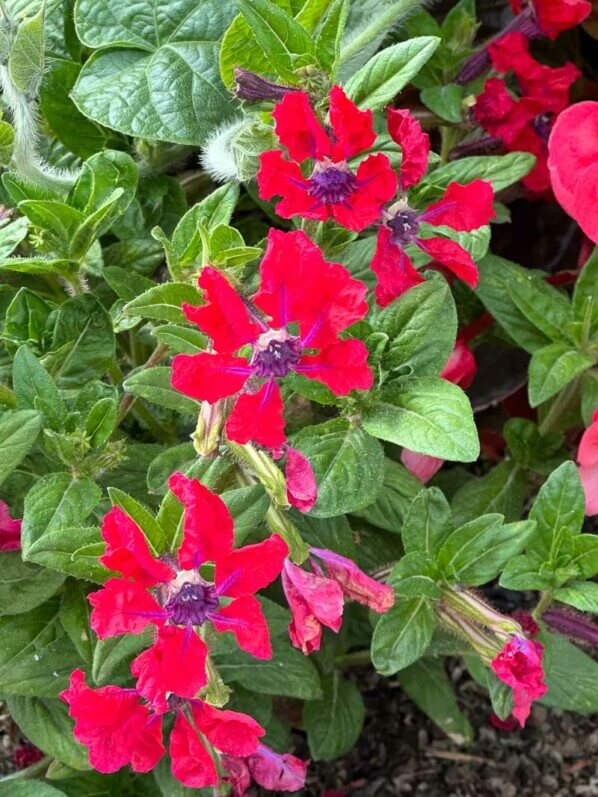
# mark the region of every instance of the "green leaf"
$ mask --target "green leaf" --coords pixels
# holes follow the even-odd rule
[[[14,142],[14,129],[7,121],[0,121],[0,166],[7,167],[10,165],[13,152]]]
[[[206,349],[207,338],[199,330],[174,324],[164,324],[154,328],[154,334],[157,340],[167,346],[173,354],[183,353],[190,354],[194,354]]]
[[[518,464],[536,471],[544,475],[548,475],[556,467],[560,464],[564,456],[563,447],[563,435],[559,433],[548,433],[541,435],[536,424],[527,419],[519,418],[512,418],[503,426],[503,434],[513,458]]]
[[[525,590],[545,590],[550,589],[553,585],[553,578],[551,573],[544,574],[539,572],[541,565],[537,558],[525,555],[516,557],[506,564],[499,581],[500,586],[509,589],[522,591]]]
[[[73,100],[84,115],[106,126],[128,135],[199,146],[216,126],[233,115],[236,104],[220,82],[217,65],[219,41],[232,19],[232,4],[227,0],[214,4],[209,0],[176,0],[156,6],[148,0],[132,7],[115,0],[105,0],[101,5],[91,0],[79,0],[75,9],[75,22],[79,37],[86,46],[99,49],[84,65],[72,92]]]
[[[171,368],[164,366],[159,366],[136,372],[124,381],[123,386],[125,391],[160,406],[188,415],[197,415],[199,411],[199,403],[182,395],[173,389],[170,384]]]
[[[79,665],[81,660],[58,619],[59,602],[54,599],[26,613],[17,616],[0,618],[0,637],[2,641],[0,648],[0,688],[4,694],[44,697],[56,697],[60,691],[66,688],[71,671]]]
[[[345,89],[348,95],[358,106],[375,110],[382,108],[391,101],[416,74],[436,50],[440,42],[440,38],[423,36],[392,45],[377,53],[355,74],[346,82]]]
[[[177,323],[184,322],[186,318],[181,308],[183,301],[192,305],[199,305],[203,303],[202,297],[198,289],[191,285],[183,283],[163,283],[148,290],[125,306],[125,312],[131,316],[161,320]]]
[[[138,169],[133,159],[125,153],[115,150],[105,150],[88,158],[82,166],[78,179],[69,196],[70,203],[87,216],[101,209],[114,195],[119,188],[122,192],[118,197],[117,208],[119,214],[124,213],[134,198],[138,185]],[[107,227],[100,230],[100,234],[106,231]]]
[[[546,282],[541,278],[530,275],[528,280],[520,280],[508,283],[509,294],[514,303],[523,314],[529,320],[545,335],[553,341],[560,342],[567,338],[566,332],[568,327],[574,320],[570,302],[564,294]]]
[[[516,182],[529,173],[535,163],[535,156],[522,152],[513,152],[505,155],[497,156],[468,157],[453,161],[442,165],[429,174],[423,181],[421,185],[431,185],[439,190],[443,190],[452,182],[466,183],[478,178],[490,181],[496,194],[500,191]]]
[[[20,23],[10,50],[8,61],[8,70],[10,79],[17,90],[23,94],[35,97],[42,81],[44,66],[44,7],[43,4],[38,13]]]
[[[360,511],[354,513],[373,525],[394,533],[400,533],[403,526],[403,521],[412,501],[421,489],[421,482],[402,465],[386,458],[384,468],[384,476],[383,487],[376,501]]]
[[[503,517],[498,514],[489,514],[472,521],[451,533],[443,544],[438,554],[438,563],[448,579],[470,586],[478,586],[492,580],[512,558],[521,553],[537,526],[532,520],[502,525]]]
[[[42,409],[47,422],[51,429],[58,430],[62,428],[67,414],[67,408],[62,400],[53,380],[45,369],[39,362],[27,346],[21,346],[16,354],[13,363],[13,385],[18,409]]]
[[[340,47],[349,9],[348,0],[333,0],[329,5],[327,14],[317,36],[315,43],[317,58],[322,67],[333,74],[340,57]],[[310,4],[310,0],[307,0],[303,10],[297,17],[298,21],[305,26],[306,10]]]
[[[598,695],[595,687],[598,677],[598,664],[588,655],[562,637],[555,634],[544,632],[540,636],[540,640],[545,646],[544,660],[545,678],[548,690],[541,702],[546,705],[586,714],[598,712]]]
[[[87,595],[86,583],[72,580],[68,582],[62,596],[59,614],[60,622],[86,665],[91,665],[95,641],[95,634],[91,631],[89,621],[91,610]]]
[[[374,406],[364,414],[363,428],[372,435],[421,453],[455,461],[473,462],[479,454],[479,442],[470,404],[464,392],[455,385],[443,379],[431,377],[404,377],[395,381],[382,391]]]
[[[316,517],[329,517],[358,510],[372,503],[381,492],[384,475],[384,456],[381,444],[345,419],[335,419],[318,425],[306,427],[294,439],[293,445],[308,458],[314,471],[318,487],[318,501],[310,513]]]
[[[528,481],[525,473],[519,465],[510,459],[499,464],[482,477],[469,479],[455,494],[452,501],[452,507],[456,524],[460,525],[481,515],[496,512],[503,514],[508,521],[514,520],[520,517],[524,499],[528,488]]]
[[[268,74],[272,72],[272,68],[262,49],[258,47],[253,33],[245,18],[240,14],[234,18],[224,35],[220,51],[220,76],[227,89],[234,90],[234,67],[240,67],[258,74]]]
[[[598,614],[598,583],[594,582],[574,581],[570,581],[567,585],[554,591],[553,595],[556,600],[574,607],[581,611]]]
[[[269,660],[260,660],[240,651],[223,656],[214,656],[218,672],[226,683],[235,682],[256,693],[300,698],[306,700],[318,700],[322,693],[318,674],[314,664],[299,651],[292,648],[287,640],[273,640],[273,657]]]
[[[429,718],[439,726],[454,743],[459,745],[468,744],[473,741],[474,731],[469,721],[460,710],[455,697],[454,688],[446,673],[443,662],[428,658],[424,658],[400,672],[400,683],[403,690]]]
[[[575,282],[572,299],[573,313],[577,320],[583,323],[589,321],[589,333],[595,333],[598,328],[598,247],[595,247],[592,254],[585,264]]]
[[[110,397],[106,397],[99,400],[91,410],[86,420],[85,429],[85,433],[88,438],[92,448],[100,448],[106,443],[114,430],[118,416],[118,404],[115,398]]]
[[[412,503],[406,516],[402,532],[402,539],[406,553],[415,552],[421,552],[431,556],[435,556],[446,537],[452,529],[452,516],[450,507],[444,495],[438,488],[434,487],[420,491]]]
[[[77,742],[73,735],[73,722],[68,716],[68,705],[58,698],[28,697],[16,696],[7,696],[6,703],[11,716],[20,729],[32,743],[51,756],[76,770],[85,770],[90,769],[87,749]],[[36,786],[40,782],[35,780]],[[34,797],[39,797],[37,792]]]
[[[422,90],[420,96],[423,104],[439,117],[453,123],[458,123],[462,121],[464,92],[461,86],[451,83],[451,84],[440,86],[431,86]]]
[[[263,520],[270,505],[270,498],[260,484],[228,490],[220,495],[227,506],[234,521],[235,539],[237,545],[241,544],[245,539]]]
[[[343,755],[352,749],[360,735],[364,719],[365,709],[360,692],[353,682],[343,678],[336,671],[322,680],[323,697],[319,700],[306,702],[303,711],[303,724],[307,734],[308,745],[312,759],[330,761]]]
[[[36,780],[35,782],[27,781],[0,783],[0,797],[66,797],[65,793],[47,784]]]
[[[153,551],[156,555],[161,554],[168,550],[168,545],[163,530],[151,512],[142,504],[123,491],[115,487],[108,487],[108,493],[112,504],[121,508],[142,530],[146,539]]]
[[[64,581],[65,576],[42,568],[22,560],[20,551],[7,551],[0,554],[0,615],[17,615],[28,611],[43,603],[57,591]]]
[[[434,613],[426,599],[421,597],[406,599],[398,599],[390,610],[380,618],[374,630],[372,641],[372,661],[376,669],[384,675],[391,675],[411,665],[424,654],[431,641],[436,623]]]
[[[39,412],[32,410],[22,410],[18,411],[7,411],[0,419],[0,484],[19,465],[34,445],[42,426],[42,417]]]
[[[94,649],[91,674],[94,682],[99,686],[107,685],[117,680],[128,680],[130,676],[130,661],[152,643],[152,632],[148,629],[144,634],[134,634],[130,633],[122,636],[98,640]]]
[[[62,276],[66,278],[72,277],[76,270],[76,264],[71,260],[64,258],[32,257],[12,257],[0,259],[0,270],[13,271],[19,273],[47,276]]]
[[[20,243],[26,238],[28,231],[28,221],[25,217],[20,217],[0,228],[0,259],[4,260],[9,257]]]
[[[528,552],[534,552],[546,559],[551,558],[560,532],[564,528],[572,534],[577,535],[581,530],[585,515],[585,497],[576,466],[573,462],[567,461],[555,470],[542,486],[530,511],[529,518],[537,523],[536,533],[528,546]]]
[[[304,66],[314,61],[314,48],[312,40],[305,29],[281,8],[268,0],[235,0],[236,5],[251,29],[258,45],[274,70],[279,76],[294,83],[297,79],[294,71],[297,66]]]
[[[535,352],[532,357],[529,368],[529,375],[528,394],[531,407],[536,407],[549,399],[565,387],[576,377],[594,365],[594,359],[587,354],[573,349],[570,345],[563,343],[554,343]]]

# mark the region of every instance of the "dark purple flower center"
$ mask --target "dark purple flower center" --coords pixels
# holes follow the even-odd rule
[[[254,355],[252,362],[256,376],[261,377],[283,377],[287,375],[293,366],[297,364],[301,357],[301,344],[299,340],[295,338],[290,337],[285,340],[271,340],[263,350],[258,350]]]
[[[205,620],[208,614],[219,607],[219,599],[214,586],[209,584],[193,583],[188,582],[183,584],[179,591],[169,600],[165,607],[170,616],[173,623],[179,625],[201,625]]]
[[[535,117],[532,124],[537,135],[547,144],[550,132],[552,115],[548,113],[544,113]]]
[[[321,204],[341,204],[346,201],[351,194],[355,191],[357,183],[356,177],[349,169],[336,166],[326,166],[322,167],[317,167],[309,180],[309,194],[318,200]]]
[[[393,231],[392,239],[394,243],[403,246],[411,242],[417,236],[419,229],[418,213],[410,208],[406,208],[399,211],[385,223]]]

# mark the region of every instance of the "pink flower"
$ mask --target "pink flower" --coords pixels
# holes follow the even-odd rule
[[[391,587],[376,581],[360,570],[354,562],[347,558],[326,549],[310,548],[310,572],[294,565],[287,558],[282,573],[282,584],[292,615],[289,633],[292,644],[307,655],[320,649],[323,624],[336,633],[341,628],[344,600],[354,600],[378,613],[384,613],[394,605],[394,594]]]
[[[59,695],[69,706],[69,715],[75,719],[74,737],[87,748],[91,765],[100,772],[113,773],[129,763],[135,772],[147,772],[154,768],[165,752],[162,736],[162,712],[153,713],[149,706],[143,703],[137,690],[110,686],[92,690],[85,683],[85,675],[80,669],[71,674],[70,687]],[[199,700],[184,701],[174,694],[169,697],[167,709],[175,713],[174,725],[170,735],[170,752],[173,774],[181,783],[192,788],[217,787],[221,783],[212,755],[205,746],[204,738],[217,752],[234,757],[248,757],[257,751],[260,737],[266,732],[257,722],[247,715],[231,711],[217,709]],[[189,712],[193,720],[192,725],[183,709]]]
[[[285,471],[287,486],[287,497],[290,504],[303,512],[309,512],[317,500],[317,486],[313,470],[308,459],[297,450],[289,446],[287,450],[287,458]]]
[[[315,115],[307,93],[298,91],[286,94],[273,113],[276,134],[281,145],[286,148],[290,161],[281,149],[263,152],[260,158],[261,166],[257,176],[260,198],[268,200],[275,196],[283,197],[276,205],[276,212],[285,219],[298,215],[308,219],[324,220],[332,217],[338,224],[358,232],[377,220],[383,204],[394,196],[397,186],[397,179],[391,168],[388,158],[383,154],[370,154],[354,172],[347,162],[371,147],[376,138],[371,110],[360,111],[339,86],[333,86],[330,92],[329,126],[325,129]],[[310,177],[304,177],[300,164],[308,160],[313,164]]]
[[[339,334],[367,314],[366,286],[354,279],[342,265],[325,261],[319,248],[301,231],[285,232],[270,230],[267,247],[260,269],[260,287],[251,304],[241,297],[221,273],[210,267],[203,268],[199,281],[208,302],[200,307],[182,306],[186,316],[212,339],[216,353],[179,354],[173,360],[172,384],[175,389],[198,400],[212,402],[235,395],[234,406],[225,426],[228,439],[241,444],[252,441],[270,448],[278,448],[285,443],[283,403],[278,381],[293,372],[324,383],[335,395],[345,395],[356,389],[366,390],[373,384],[373,376],[367,364],[368,351],[363,342],[355,339],[340,339]]]
[[[547,692],[542,664],[543,647],[541,643],[529,640],[523,637],[514,636],[491,662],[491,667],[498,678],[513,689],[514,706],[512,714],[523,727],[530,713],[532,701],[540,698]]]
[[[106,552],[100,559],[105,566],[121,573],[121,578],[110,578],[101,589],[88,595],[92,606],[91,625],[101,639],[127,633],[140,633],[151,624],[157,628],[157,635],[153,645],[134,659],[131,672],[138,678],[137,689],[159,711],[165,710],[168,693],[176,693],[179,697],[192,698],[207,682],[205,667],[207,647],[195,630],[209,620],[217,632],[231,631],[241,649],[258,658],[271,658],[271,648],[268,628],[259,602],[253,595],[277,578],[288,550],[286,543],[277,535],[272,535],[263,542],[233,549],[234,532],[232,519],[224,502],[198,481],[175,472],[168,486],[185,507],[182,539],[177,558],[166,557],[167,561],[153,558],[141,529],[120,508],[114,507],[104,518],[102,534],[107,543]],[[213,577],[209,580],[199,571],[206,562],[214,562]]]
[[[0,500],[0,551],[20,550],[21,546],[21,519],[13,519],[10,515],[9,508],[6,503]]]
[[[598,102],[587,101],[576,104],[565,110],[557,117],[548,142],[548,165],[553,191],[558,202],[571,217],[575,219],[585,234],[594,242],[598,243],[598,214],[596,208],[598,201]]]
[[[598,407],[594,412],[591,425],[583,433],[577,452],[578,471],[584,489],[586,504],[586,515],[591,516],[598,514]]]
[[[232,797],[242,797],[249,787],[252,779],[263,788],[275,791],[295,791],[304,787],[307,767],[309,763],[289,754],[278,754],[263,744],[259,744],[255,752],[246,758],[235,758],[228,756],[223,756],[222,761],[223,766],[228,773],[228,782],[232,785]]]
[[[490,183],[478,179],[464,185],[454,182],[449,184],[442,198],[423,210],[416,210],[409,205],[407,198],[403,197],[389,208],[382,211],[382,224],[378,232],[376,250],[370,266],[377,276],[376,301],[381,306],[385,306],[410,288],[425,280],[414,267],[404,248],[409,244],[414,244],[473,288],[478,282],[478,270],[469,253],[455,241],[442,237],[443,233],[435,237],[422,237],[421,225],[444,226],[456,231],[471,231],[487,224],[493,216],[493,191]],[[408,110],[388,109],[388,127],[390,135],[403,151],[400,173],[400,186],[402,193],[417,184],[422,178],[427,168],[430,145],[428,136]]]

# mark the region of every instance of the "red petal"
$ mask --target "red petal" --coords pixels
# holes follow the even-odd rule
[[[206,665],[207,647],[191,627],[185,629],[174,626],[166,626],[159,629],[156,642],[148,649],[135,658],[131,665],[131,672],[137,679],[137,689],[140,694],[153,704],[154,709],[162,714],[168,710],[167,694],[172,693],[182,698],[193,698],[201,688],[207,684]]]
[[[594,414],[593,420],[589,427],[585,430],[580,441],[576,458],[579,464],[583,466],[590,467],[598,465],[598,409]]]
[[[330,123],[334,134],[333,155],[333,160],[337,162],[347,160],[371,147],[377,137],[373,128],[373,114],[371,110],[360,110],[347,96],[341,86],[335,85],[330,92],[330,108],[329,113]]]
[[[308,604],[283,570],[282,575],[282,583],[285,595],[292,615],[292,619],[288,629],[291,643],[306,655],[319,650],[321,645],[322,626]]]
[[[272,114],[275,121],[275,131],[279,141],[286,148],[291,159],[300,162],[309,158],[319,160],[331,154],[330,139],[318,121],[311,106],[307,92],[290,92],[277,104]]]
[[[274,448],[281,446],[286,440],[284,432],[285,423],[283,415],[283,402],[279,387],[273,379],[267,382],[255,393],[244,393],[238,398],[226,423],[226,433],[229,440],[242,444],[252,441],[267,447]]]
[[[394,591],[388,584],[384,584],[372,578],[365,573],[351,560],[326,549],[312,548],[311,552],[324,562],[327,574],[331,578],[339,585],[345,598],[355,601],[378,613],[383,613],[389,610],[394,604]]]
[[[504,35],[495,41],[489,43],[487,49],[492,65],[497,72],[505,74],[510,71],[529,75],[536,72],[537,67],[542,66],[529,54],[529,40],[521,33],[516,31]]]
[[[304,787],[308,762],[303,761],[296,757],[289,754],[278,754],[260,743],[256,752],[247,759],[249,770],[256,783],[266,789],[277,791],[296,791]]]
[[[526,103],[518,102],[509,94],[503,81],[499,78],[491,78],[486,81],[483,91],[476,98],[476,102],[472,110],[473,115],[479,124],[489,133],[494,136],[498,136],[506,141],[510,141],[524,125],[536,115]]]
[[[368,353],[366,346],[362,341],[352,339],[342,340],[323,349],[315,355],[304,355],[295,370],[310,379],[314,379],[322,382],[336,395],[345,395],[354,390],[367,390],[373,386],[373,375],[367,363]]]
[[[222,766],[226,773],[226,783],[231,786],[231,793],[232,797],[244,797],[251,784],[251,775],[245,759],[237,757],[222,755],[220,758]]]
[[[287,450],[287,458],[285,471],[287,487],[287,498],[290,504],[303,512],[309,512],[317,500],[317,485],[311,463],[302,453],[289,446]]]
[[[219,782],[218,774],[212,757],[201,742],[195,730],[182,713],[178,712],[170,738],[170,753],[172,764],[172,773],[177,780],[191,788],[217,787]]]
[[[590,517],[598,514],[598,464],[591,466],[579,466],[578,470],[580,479],[584,490],[586,507],[585,508],[585,514]]]
[[[383,205],[395,196],[398,184],[397,176],[394,172],[386,155],[381,153],[368,156],[359,166],[356,174],[357,182],[357,189],[344,204],[331,205],[331,211],[334,218],[339,224],[349,229],[359,232],[372,224],[376,223],[380,218]]]
[[[593,242],[598,243],[598,214],[596,211],[598,204],[598,163],[581,173],[575,188],[574,211],[573,216],[583,231]]]
[[[208,266],[203,269],[198,282],[204,293],[207,304],[198,307],[183,303],[182,308],[188,320],[194,323],[207,335],[212,339],[216,351],[221,354],[233,353],[246,344],[255,340],[261,331],[260,325],[251,319],[245,303],[228,281],[218,270]]]
[[[17,550],[21,549],[21,520],[10,518],[9,508],[5,502],[0,501],[0,551]]]
[[[256,304],[272,318],[272,327],[284,327],[291,321],[299,321],[302,343],[307,347],[318,348],[337,339],[338,333],[366,315],[367,311],[366,293],[367,289],[364,284],[352,278],[347,270],[339,264],[326,261],[320,249],[302,231],[284,232],[270,229],[266,251],[260,267],[260,290],[255,298]]]
[[[93,608],[90,619],[90,624],[100,639],[127,633],[141,633],[151,623],[159,624],[168,620],[168,615],[146,589],[133,582],[128,582],[118,578],[113,578],[108,580],[101,589],[88,595],[88,599]]]
[[[387,108],[387,123],[390,136],[401,148],[402,156],[400,171],[400,182],[403,191],[420,182],[427,169],[430,149],[429,135],[423,132],[419,123],[409,110]]]
[[[442,199],[428,207],[419,219],[435,226],[445,225],[457,231],[471,231],[487,224],[495,215],[493,208],[493,190],[490,183],[479,178],[465,185],[453,182],[449,184]]]
[[[449,269],[460,279],[473,288],[476,286],[479,278],[478,270],[473,260],[468,252],[456,242],[447,239],[439,238],[431,238],[429,239],[416,239],[415,242],[419,247],[434,259],[437,260]]]
[[[234,537],[234,525],[227,506],[220,497],[212,492],[197,480],[188,478],[178,471],[170,477],[169,488],[184,506],[183,540],[178,553],[179,565],[181,569],[195,569],[205,562],[218,560],[228,556],[233,547]]]
[[[69,716],[75,719],[74,736],[82,744],[88,747],[90,764],[101,773],[115,772],[130,763],[135,772],[147,772],[155,766],[164,753],[161,718],[150,715],[148,708],[140,703],[134,690],[125,690],[115,686],[108,686],[94,690],[86,686],[84,673],[79,668],[71,673],[70,687],[59,696],[69,705]]]
[[[278,150],[266,151],[260,155],[260,168],[257,174],[257,179],[260,199],[269,200],[276,196],[283,197],[275,206],[276,213],[283,218],[291,218],[296,215],[317,220],[326,220],[330,215],[326,206],[321,205],[308,193],[309,183],[303,176],[299,167],[296,163],[284,159],[282,152]]]
[[[534,8],[539,26],[543,33],[553,40],[562,32],[576,26],[588,17],[592,9],[592,4],[586,0],[549,0],[534,0]]]
[[[441,468],[445,460],[415,452],[408,449],[403,449],[401,453],[401,461],[407,470],[419,479],[424,484],[428,482]]]
[[[388,227],[382,226],[378,233],[374,257],[370,265],[377,278],[377,283],[375,291],[376,301],[379,306],[385,307],[398,297],[416,285],[426,281],[413,266],[409,258],[402,248],[392,243],[392,232]]]
[[[491,667],[497,677],[513,689],[514,706],[513,713],[523,728],[530,711],[532,701],[540,698],[547,692],[542,665],[543,645],[538,642],[515,636],[504,646],[502,650],[491,662]]]
[[[245,757],[252,754],[256,749],[259,743],[259,738],[265,734],[265,730],[251,717],[245,714],[228,710],[221,710],[204,703],[197,701],[192,706],[193,718],[198,729],[217,750],[232,756]]]
[[[440,375],[443,378],[466,389],[471,385],[475,376],[477,369],[475,357],[464,341],[458,339],[455,346]]]
[[[270,659],[272,655],[269,630],[259,602],[254,596],[246,596],[234,600],[227,606],[219,609],[216,613],[210,615],[210,619],[218,632],[231,631],[235,637],[240,648],[256,658],[263,659]]]
[[[132,579],[142,586],[150,586],[162,582],[168,581],[175,577],[174,571],[166,564],[154,558],[151,554],[148,544],[142,531],[136,523],[119,506],[115,506],[104,516],[101,532],[103,537],[107,544],[105,553],[100,557],[100,561],[110,570],[119,572],[126,578]]]
[[[246,359],[226,354],[199,353],[194,355],[180,354],[173,359],[171,382],[173,388],[178,391],[197,400],[214,403],[219,399],[227,397],[236,393],[242,388],[252,371]]]
[[[241,597],[254,594],[268,585],[277,578],[281,571],[284,560],[288,552],[288,546],[279,535],[273,534],[263,542],[236,549],[225,559],[216,562],[215,577],[215,584],[220,594],[230,597]]]

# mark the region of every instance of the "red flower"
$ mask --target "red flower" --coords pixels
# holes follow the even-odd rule
[[[394,602],[394,594],[391,587],[376,581],[362,571],[349,559],[326,549],[312,548],[310,560],[311,572],[301,569],[286,559],[282,575],[282,584],[292,615],[289,633],[292,644],[307,655],[321,647],[322,624],[336,632],[341,628],[344,600],[354,600],[381,614],[389,610]]]
[[[506,644],[502,650],[491,662],[491,667],[498,678],[513,689],[514,706],[512,714],[519,722],[522,728],[530,713],[532,701],[540,698],[547,692],[542,665],[543,645],[539,642],[527,640],[526,638],[515,636]]]
[[[512,97],[501,78],[489,78],[482,92],[476,99],[473,114],[480,125],[489,133],[502,139],[504,146],[510,151],[524,151],[533,154],[537,161],[533,169],[523,180],[524,186],[534,193],[542,194],[551,188],[547,164],[547,141],[556,115],[568,105],[570,87],[580,74],[574,64],[568,63],[559,68],[551,68],[536,61],[529,53],[529,41],[520,33],[512,32],[487,47],[496,72],[503,74],[514,72],[523,94],[519,99]]]
[[[577,25],[587,18],[591,11],[591,3],[586,0],[531,0],[526,4],[520,0],[511,0],[511,5],[514,13],[519,15],[522,11],[522,5],[526,6],[524,13],[531,13],[541,33],[554,40],[560,33]]]
[[[288,754],[279,755],[263,744],[259,744],[256,751],[251,755],[245,758],[235,758],[228,756],[223,756],[222,761],[223,766],[228,773],[227,781],[231,784],[233,797],[242,797],[249,787],[252,779],[263,788],[275,791],[295,791],[304,787],[308,763]]]
[[[241,298],[222,274],[209,266],[203,270],[199,280],[208,303],[199,307],[183,306],[185,313],[213,342],[216,353],[180,354],[173,361],[172,385],[179,391],[196,399],[212,402],[241,392],[226,423],[228,439],[243,444],[251,440],[270,448],[280,447],[285,441],[282,397],[276,380],[292,372],[323,382],[337,395],[345,395],[355,389],[368,389],[374,380],[367,364],[367,349],[360,340],[338,338],[338,334],[367,314],[366,286],[351,277],[342,265],[325,261],[318,247],[301,231],[285,232],[270,229],[266,252],[260,267],[261,286],[253,301],[255,308]],[[243,347],[250,347],[249,358],[234,354]],[[264,322],[262,313],[269,317],[270,323]]]
[[[581,439],[577,452],[578,470],[585,494],[586,506],[586,516],[598,515],[598,407],[594,412],[591,425],[586,429]]]
[[[0,551],[20,550],[21,546],[21,519],[15,519],[11,518],[9,508],[3,501],[0,501]]]
[[[154,768],[165,752],[162,737],[162,713],[153,713],[141,700],[137,690],[113,686],[91,689],[84,683],[85,675],[80,669],[71,673],[70,688],[61,693],[61,697],[69,706],[69,715],[75,719],[74,737],[88,748],[90,764],[97,770],[104,773],[113,773],[129,763],[135,772],[146,772]],[[204,738],[217,751],[228,756],[249,757],[258,750],[259,739],[266,732],[257,722],[247,715],[215,708],[199,700],[182,701],[178,695],[171,695],[167,708],[175,712],[174,726],[170,735],[170,752],[173,775],[185,785],[193,788],[218,787],[220,780],[211,752],[206,748]],[[189,721],[188,715],[192,716],[193,724]]]
[[[308,95],[304,92],[288,93],[277,105],[273,113],[276,134],[281,145],[285,147],[290,160],[286,159],[282,150],[267,151],[260,156],[261,167],[257,175],[260,198],[268,200],[275,196],[283,197],[276,205],[276,212],[285,219],[296,215],[317,220],[335,219],[337,223],[352,230],[360,231],[378,219],[382,205],[396,194],[397,179],[386,156],[382,154],[369,155],[354,172],[346,162],[373,146],[376,136],[373,127],[371,110],[360,111],[339,86],[334,86],[330,92],[329,128],[324,129],[311,107]],[[305,178],[299,165],[309,159],[313,164],[311,175]]]
[[[586,235],[593,241],[598,243],[598,215],[596,211],[598,200],[598,102],[586,101],[572,106],[559,115],[552,130],[548,144],[549,155],[548,164],[553,191],[558,202],[571,217],[575,219]]]
[[[141,530],[120,508],[114,507],[104,518],[102,533],[107,543],[106,553],[100,559],[108,568],[119,571],[123,577],[109,579],[99,591],[90,594],[89,599],[92,606],[91,625],[101,639],[125,633],[141,633],[150,623],[158,627],[155,643],[135,659],[132,665],[132,672],[138,679],[137,690],[160,711],[165,710],[168,692],[192,699],[207,682],[205,670],[206,646],[194,630],[208,620],[218,632],[231,631],[242,649],[258,658],[270,658],[271,650],[268,628],[259,603],[253,594],[270,583],[279,575],[288,549],[285,542],[276,534],[261,543],[233,549],[233,522],[224,501],[196,480],[175,472],[169,483],[170,488],[185,507],[182,541],[178,553],[178,564],[173,558],[163,561],[153,557]],[[214,562],[213,583],[206,580],[199,572],[205,562]],[[232,599],[223,605],[223,598]]]
[[[493,215],[493,192],[490,183],[478,179],[463,186],[454,182],[449,184],[442,199],[422,211],[411,208],[406,198],[402,198],[382,213],[383,223],[378,233],[376,251],[371,266],[377,277],[376,302],[383,307],[424,279],[414,267],[405,250],[406,245],[413,243],[472,287],[477,284],[478,270],[469,253],[456,242],[442,237],[421,238],[421,225],[445,226],[457,231],[470,231],[487,224]],[[419,182],[426,170],[429,151],[429,138],[409,111],[388,109],[388,127],[391,137],[402,149],[401,178],[400,182],[402,192]]]

